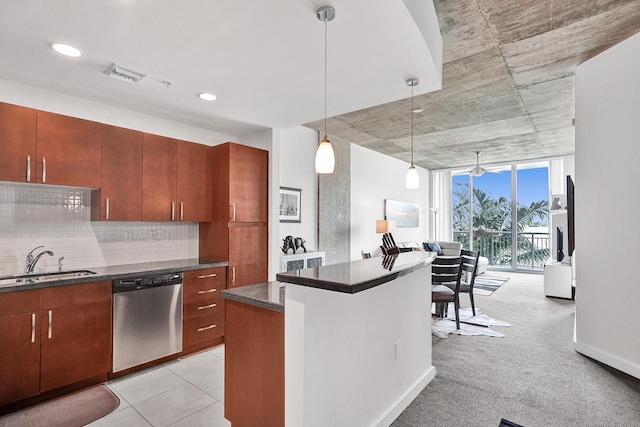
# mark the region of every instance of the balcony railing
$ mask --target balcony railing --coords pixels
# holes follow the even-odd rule
[[[479,230],[474,232],[473,250],[479,251],[480,255],[489,259],[489,266],[509,268],[513,268],[512,243],[512,235],[510,231],[491,231]],[[536,232],[517,232],[517,269],[537,270],[542,271],[545,261],[550,257],[550,239],[548,233]],[[469,233],[466,231],[454,231],[453,236],[455,241],[461,242],[464,248],[470,247],[469,242]]]

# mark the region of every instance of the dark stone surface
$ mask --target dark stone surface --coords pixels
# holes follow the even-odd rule
[[[437,255],[433,252],[413,251],[386,257],[378,257],[312,268],[290,272],[280,273],[276,275],[278,281],[333,291],[353,294],[386,283],[430,264]]]
[[[281,312],[285,312],[284,283],[274,281],[228,289],[221,292],[222,297],[229,299],[272,310]]]
[[[131,264],[102,267],[89,267],[85,269],[93,271],[97,274],[77,277],[71,279],[55,280],[30,283],[23,283],[0,287],[0,293],[46,288],[74,284],[108,280],[113,280],[136,276],[165,274],[213,267],[228,266],[228,261],[219,261],[203,258],[188,259]]]

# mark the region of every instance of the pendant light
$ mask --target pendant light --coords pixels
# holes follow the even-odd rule
[[[418,85],[419,81],[417,78],[412,78],[407,80],[406,79],[406,84],[411,87],[411,166],[407,172],[406,179],[406,189],[419,189],[419,175],[414,163],[414,103],[413,88]]]
[[[324,70],[324,137],[321,142],[316,153],[315,162],[315,167],[316,173],[325,174],[330,174],[334,172],[335,160],[335,156],[333,148],[327,134],[327,47],[327,23],[335,18],[335,9],[330,6],[322,6],[316,10],[317,18],[325,23],[325,47]]]

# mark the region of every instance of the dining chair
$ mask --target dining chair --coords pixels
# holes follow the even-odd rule
[[[469,295],[473,316],[477,315],[476,314],[474,300],[473,289],[477,272],[479,256],[479,252],[461,249],[461,255],[462,269],[459,290],[460,293],[468,293]],[[456,284],[446,284],[450,289],[454,290]]]
[[[462,256],[447,256],[445,257],[437,257],[432,264],[432,301],[436,306],[436,314],[443,318],[446,313],[449,302],[453,302],[455,309],[456,329],[460,329],[459,310],[460,305],[459,300],[459,295],[462,266]]]

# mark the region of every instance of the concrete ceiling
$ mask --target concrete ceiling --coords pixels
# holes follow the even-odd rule
[[[440,25],[444,48],[443,87],[440,91],[414,96],[415,105],[424,109],[414,116],[415,164],[431,170],[473,166],[476,160],[475,151],[480,151],[480,164],[545,158],[573,154],[575,150],[574,129],[572,123],[574,116],[574,81],[576,66],[612,46],[640,31],[640,0],[563,0],[515,1],[493,0],[434,0]],[[327,123],[329,136],[339,138],[408,162],[410,158],[410,100],[405,99],[330,118]],[[306,126],[321,131],[324,124],[319,120]],[[396,84],[405,87],[407,99],[412,95],[402,78]]]
[[[1,0],[0,7],[0,79],[50,90],[239,137],[263,128],[285,128],[324,118],[324,54],[325,24],[316,17],[316,10],[321,5],[312,0],[239,1],[235,0],[109,0],[93,1],[71,0]],[[327,25],[329,77],[327,115],[332,116],[406,98],[405,86],[394,84],[417,74],[425,78],[420,94],[441,88],[441,37],[437,30],[437,19],[433,5],[422,0],[330,0],[337,17]],[[148,75],[135,85],[110,78],[103,73],[113,64]],[[85,54],[79,58],[63,57],[48,48],[53,41],[73,45]],[[197,98],[199,92],[210,92],[218,96],[218,101],[208,103]]]

